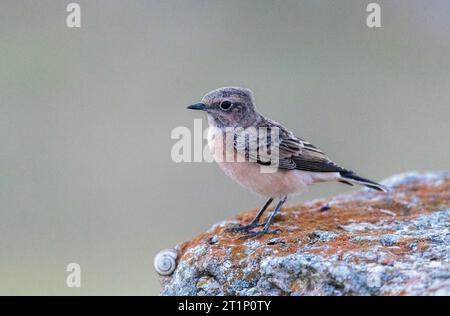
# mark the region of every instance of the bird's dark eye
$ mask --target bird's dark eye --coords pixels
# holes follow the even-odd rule
[[[223,110],[229,110],[231,108],[232,104],[230,101],[224,101],[218,106]]]

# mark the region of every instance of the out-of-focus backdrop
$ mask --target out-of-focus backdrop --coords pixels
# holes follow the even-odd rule
[[[380,1],[382,27],[370,29],[366,25],[368,1],[332,1],[192,0],[144,1],[80,0],[82,27],[70,29],[65,25],[67,1],[44,0],[36,1],[1,0],[0,7],[0,294],[86,294],[139,295],[158,294],[159,284],[152,266],[153,257],[160,250],[190,238],[237,212],[261,206],[264,200],[244,190],[223,175],[216,165],[207,163],[174,163],[171,159],[171,131],[178,126],[193,127],[193,119],[202,117],[201,113],[185,111],[185,106],[200,99],[208,90],[227,85],[245,86],[254,90],[260,111],[291,128],[295,133],[320,147],[339,163],[375,180],[403,171],[450,169],[450,1]],[[291,203],[353,190],[341,184],[317,185],[304,195],[291,199]],[[66,265],[72,262],[80,263],[82,273],[81,289],[66,287]]]

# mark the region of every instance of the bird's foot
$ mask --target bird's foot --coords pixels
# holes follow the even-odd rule
[[[244,240],[252,238],[259,238],[264,235],[267,234],[277,234],[281,232],[281,230],[277,229],[273,230],[261,229],[263,230],[255,231],[248,231],[246,235],[242,236],[238,239],[243,240]]]
[[[234,233],[244,232],[248,232],[257,227],[263,226],[265,224],[258,224],[252,223],[250,224],[245,225],[239,224],[234,226],[226,229],[227,232]]]

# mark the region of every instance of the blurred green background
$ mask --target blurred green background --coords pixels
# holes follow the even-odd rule
[[[174,141],[169,137],[173,128],[179,126],[193,127],[193,119],[202,115],[185,110],[185,106],[200,99],[208,91],[221,86],[238,85],[254,89],[259,110],[323,149],[337,162],[377,181],[402,171],[450,169],[450,1],[378,1],[382,8],[382,28],[370,29],[366,26],[366,5],[371,1],[263,1],[259,0],[81,1],[82,28],[70,29],[65,25],[67,1],[45,0],[36,1],[0,0],[0,294],[76,295],[81,294],[143,295],[158,294],[159,284],[152,266],[153,257],[158,251],[190,238],[238,212],[262,206],[263,200],[236,185],[212,163],[173,163],[170,154]],[[309,192],[288,201],[292,203],[352,190],[341,184],[324,184],[312,188]],[[76,290],[66,287],[66,265],[71,262],[80,263],[82,270],[82,287]]]

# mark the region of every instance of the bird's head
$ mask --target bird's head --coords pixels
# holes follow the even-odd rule
[[[220,128],[233,127],[241,127],[246,128],[250,126],[258,119],[259,115],[255,110],[254,97],[253,92],[249,89],[237,87],[222,87],[214,90],[208,93],[202,98],[201,102],[188,106],[188,109],[205,111],[208,115],[209,124]]]

